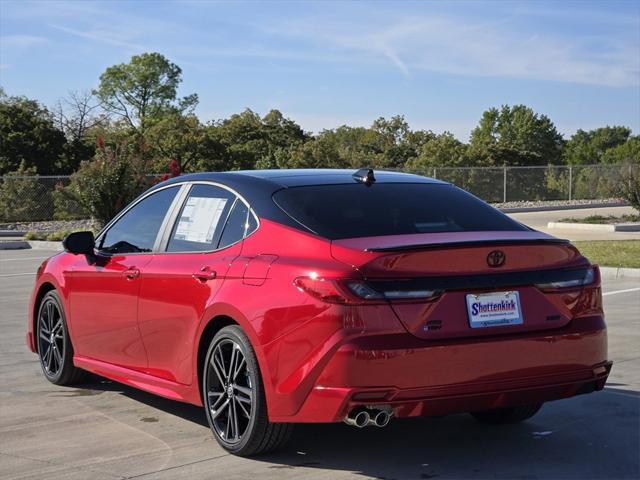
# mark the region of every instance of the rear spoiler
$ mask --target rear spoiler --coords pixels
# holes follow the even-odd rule
[[[402,245],[387,247],[368,248],[363,251],[370,252],[395,252],[419,250],[428,250],[446,248],[461,248],[481,246],[488,246],[523,245],[556,244],[570,244],[569,240],[550,238],[542,238],[540,239],[521,239],[481,240],[462,241],[434,243],[407,245]]]

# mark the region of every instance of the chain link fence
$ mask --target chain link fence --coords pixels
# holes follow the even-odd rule
[[[551,166],[517,167],[437,167],[413,172],[452,183],[491,203],[504,203],[509,202],[596,199],[611,197],[611,187],[629,176],[631,172],[640,168],[638,164],[619,165]],[[59,189],[70,182],[70,176],[0,176],[0,224],[57,220],[70,220],[86,218],[87,216],[79,205],[75,205],[59,193]]]
[[[46,221],[57,219],[54,201],[58,189],[69,184],[71,176],[22,176],[9,175],[0,178],[0,224],[8,223]]]
[[[638,171],[639,164],[610,165],[549,166],[509,167],[437,167],[413,172],[450,182],[491,203],[534,201],[585,200],[610,198],[612,187],[627,178],[634,171]]]

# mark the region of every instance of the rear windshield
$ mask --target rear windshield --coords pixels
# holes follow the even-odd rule
[[[445,184],[375,184],[369,187],[356,183],[350,184],[307,186],[288,188],[274,193],[274,200],[289,216],[318,235],[331,239],[422,233],[473,231],[522,231],[528,229],[460,188]]]

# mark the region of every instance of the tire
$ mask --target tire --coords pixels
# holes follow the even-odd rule
[[[247,336],[238,325],[223,327],[213,338],[206,354],[201,383],[203,390],[203,400],[208,421],[214,436],[218,442],[226,451],[239,456],[249,456],[267,453],[282,447],[290,438],[293,428],[293,424],[269,422],[262,378],[254,351]]]
[[[532,404],[530,405],[516,406],[476,412],[471,412],[471,415],[478,421],[482,423],[498,425],[503,424],[512,424],[524,421],[534,416],[539,411],[543,404]]]
[[[71,385],[80,383],[86,379],[87,372],[73,366],[73,347],[68,332],[66,317],[62,303],[56,291],[52,290],[45,295],[41,301],[38,310],[35,336],[37,344],[37,349],[41,367],[45,377],[52,383],[58,385]]]

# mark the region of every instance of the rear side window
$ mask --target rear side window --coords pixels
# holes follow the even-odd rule
[[[335,239],[406,234],[471,231],[524,231],[525,227],[468,193],[452,185],[440,184],[390,184],[378,183],[368,187],[362,184],[351,184],[308,186],[288,188],[275,193],[274,200],[289,216],[324,238]]]
[[[239,241],[254,231],[257,226],[254,215],[243,201],[237,199],[228,218],[219,243],[218,248],[223,248]]]
[[[235,195],[225,189],[211,185],[203,185],[197,184],[192,187],[173,228],[167,248],[168,252],[191,252],[215,250],[220,240],[226,220],[236,199]]]

